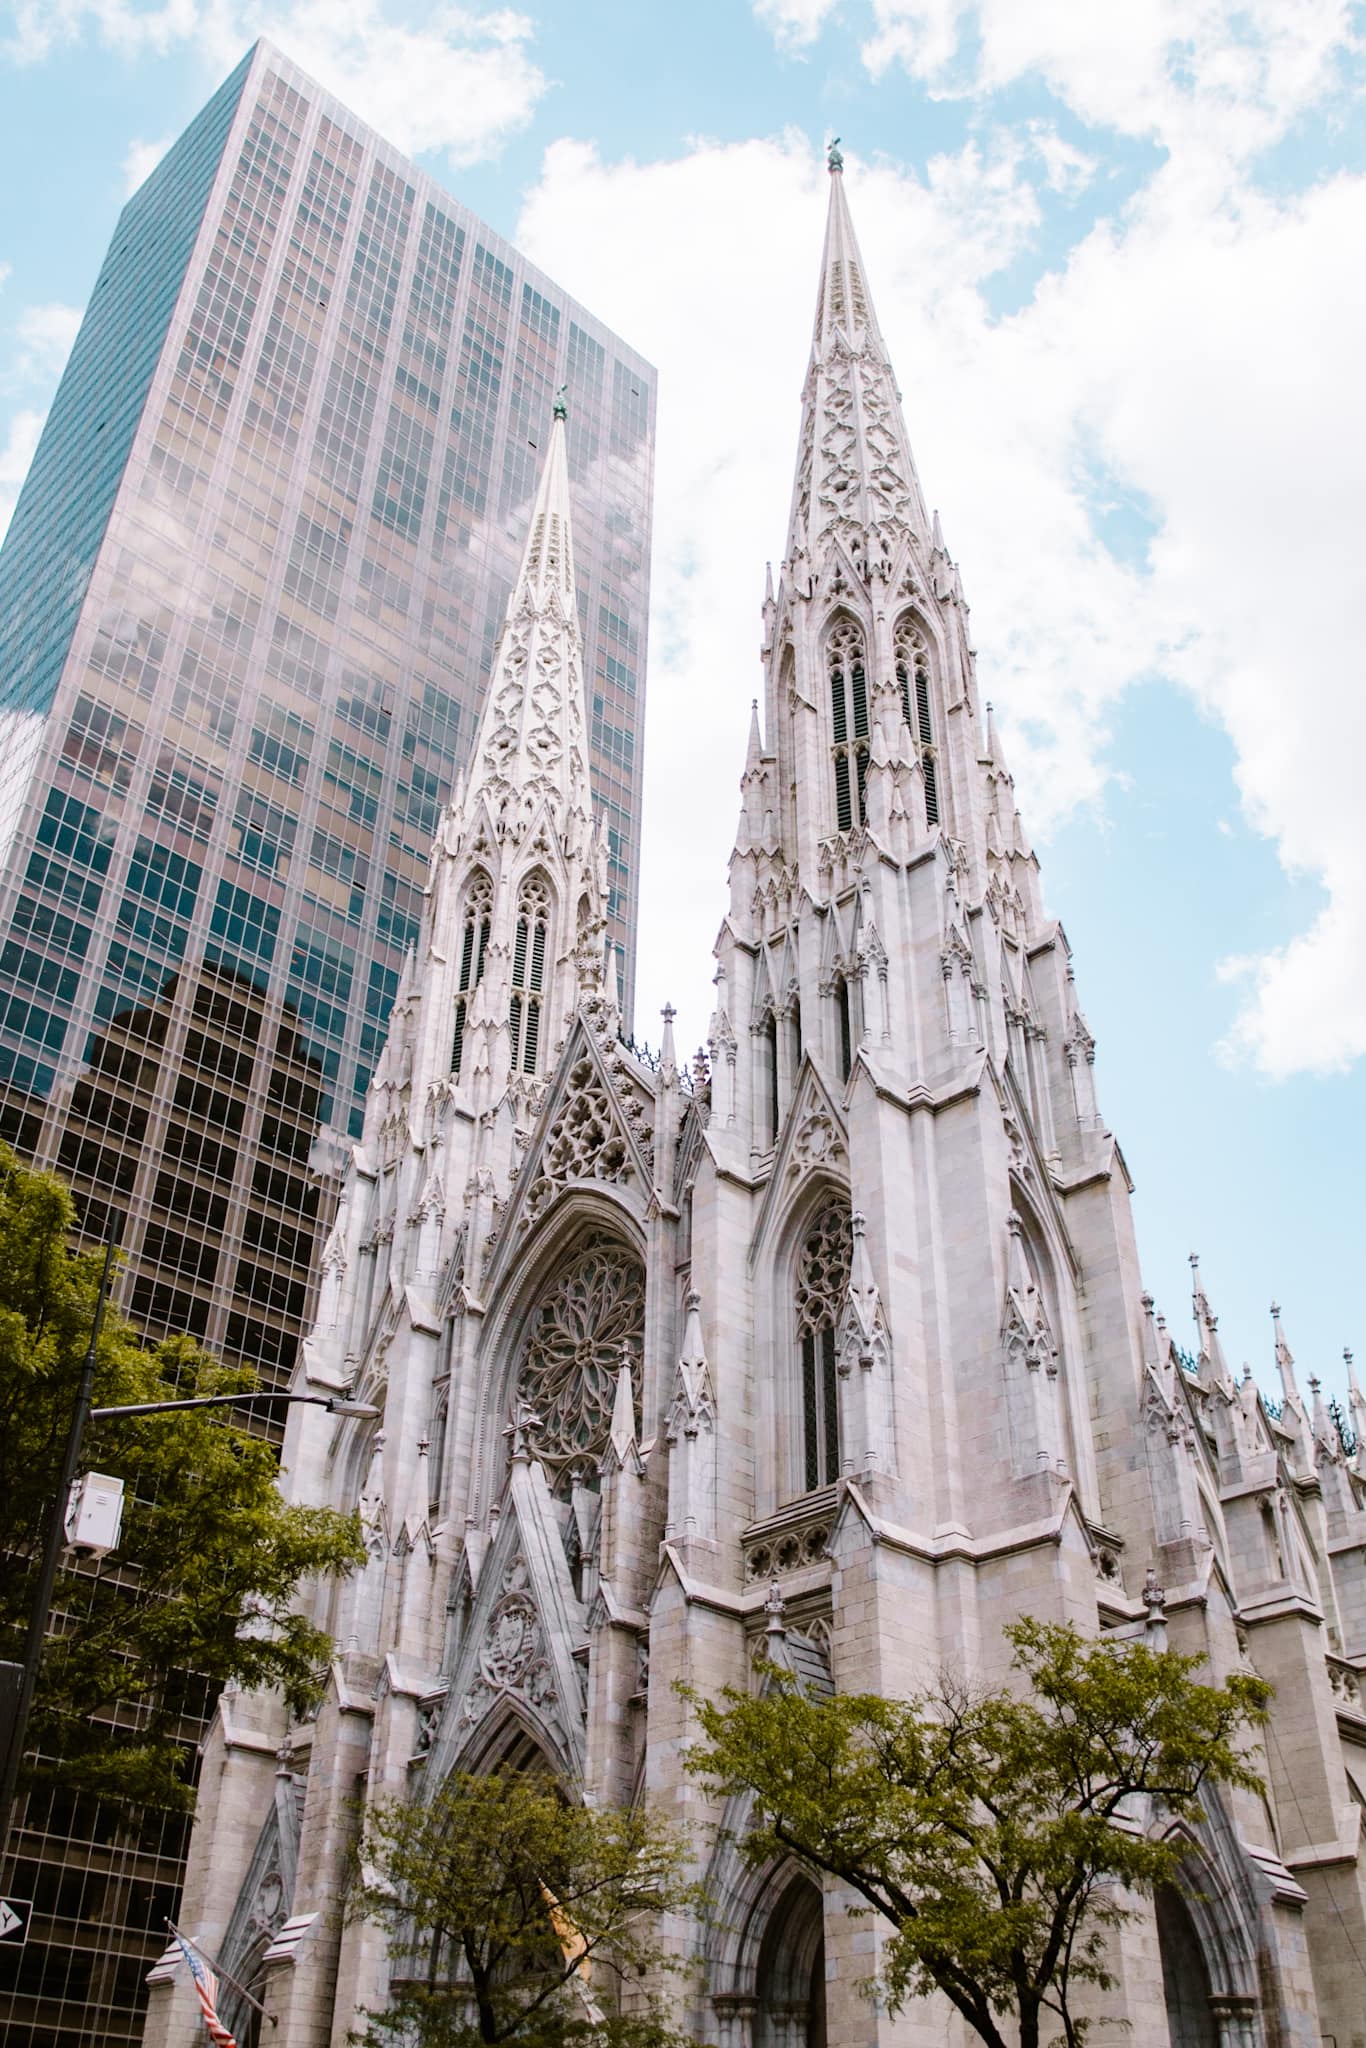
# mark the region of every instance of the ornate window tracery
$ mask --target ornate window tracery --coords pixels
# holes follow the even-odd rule
[[[533,1314],[518,1375],[516,1401],[531,1405],[538,1423],[533,1446],[557,1493],[566,1496],[574,1483],[596,1487],[598,1462],[608,1444],[618,1376],[624,1356],[630,1355],[637,1404],[641,1395],[641,1359],[645,1305],[645,1276],[642,1264],[629,1248],[606,1236],[594,1235],[556,1273]]]
[[[490,933],[492,909],[492,886],[487,875],[479,874],[471,881],[464,912],[451,1061],[451,1074],[458,1076],[461,1070],[463,1043],[469,999],[482,977]]]
[[[848,1293],[852,1252],[852,1235],[849,1206],[842,1197],[832,1197],[819,1209],[803,1236],[796,1262],[795,1321],[801,1362],[803,1479],[807,1492],[834,1482],[839,1474],[838,1377],[836,1359],[837,1331]]]
[[[537,1071],[550,911],[549,888],[543,876],[534,873],[523,882],[519,896],[512,971],[512,991],[509,1015],[512,1071],[533,1075]]]
[[[931,708],[929,653],[923,636],[910,615],[904,615],[897,623],[894,645],[895,669],[905,721],[917,745],[924,778],[926,821],[931,827],[940,821],[937,763]]]
[[[845,831],[865,821],[865,781],[869,755],[869,726],[867,677],[863,635],[854,621],[845,617],[832,628],[827,641],[826,657],[831,707],[831,743],[835,783],[837,830]]]

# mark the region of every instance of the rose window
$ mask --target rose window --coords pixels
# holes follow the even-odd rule
[[[631,1358],[636,1403],[641,1395],[640,1365],[644,1320],[644,1271],[638,1259],[625,1246],[597,1237],[582,1247],[559,1273],[534,1314],[518,1380],[517,1400],[530,1404],[540,1424],[533,1437],[534,1452],[547,1469],[556,1490],[563,1494],[575,1483],[596,1483],[597,1461],[608,1442],[618,1374],[625,1350]]]

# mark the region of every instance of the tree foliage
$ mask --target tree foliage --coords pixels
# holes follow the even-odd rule
[[[28,1740],[68,1786],[132,1805],[189,1805],[193,1750],[180,1738],[186,1709],[207,1685],[280,1686],[297,1711],[313,1696],[331,1641],[294,1608],[298,1583],[309,1575],[349,1570],[364,1559],[357,1523],[327,1510],[286,1505],[278,1492],[275,1450],[233,1423],[230,1408],[93,1424],[86,1433],[81,1465],[125,1480],[125,1508],[119,1549],[100,1565],[60,1573]],[[69,1191],[55,1177],[30,1171],[0,1146],[0,1656],[20,1659],[45,1523],[55,1492],[98,1295],[103,1255],[68,1249],[74,1219]],[[251,1390],[253,1375],[218,1365],[187,1338],[145,1350],[128,1321],[109,1304],[98,1343],[94,1406]]]
[[[567,1802],[549,1777],[497,1771],[486,1777],[452,1773],[428,1802],[396,1800],[377,1804],[368,1815],[349,1915],[378,1921],[387,1931],[393,1979],[389,2009],[368,2015],[366,2043],[415,2043],[417,2048],[474,2048],[474,2044],[513,2042],[520,2048],[553,2048],[580,2040],[600,2048],[669,2048],[685,2038],[671,2030],[657,1987],[658,1972],[671,1968],[657,1941],[658,1916],[696,1906],[699,1896],[685,1877],[686,1846],[675,1830],[643,1808],[589,1808]],[[648,1971],[657,1979],[652,1989],[641,1982]]]
[[[778,1672],[761,1698],[729,1688],[720,1701],[695,1700],[705,1738],[687,1758],[715,1796],[752,1794],[754,1821],[741,1846],[751,1862],[789,1851],[840,1880],[891,1923],[880,1988],[895,2011],[912,1995],[942,1991],[989,2048],[1004,2048],[1017,2027],[1020,2048],[1037,2048],[1048,2013],[1057,2016],[1067,2044],[1082,2042],[1086,2025],[1070,2009],[1076,1984],[1108,1985],[1106,1934],[1127,1915],[1120,1894],[1174,1881],[1186,1847],[1165,1825],[1199,1820],[1203,1787],[1261,1785],[1244,1752],[1245,1734],[1265,1721],[1270,1688],[1247,1673],[1215,1686],[1195,1680],[1200,1659],[1134,1642],[1089,1641],[1073,1627],[1025,1619],[1006,1630],[1029,1691],[972,1687],[948,1677],[909,1701],[860,1694],[808,1699]]]

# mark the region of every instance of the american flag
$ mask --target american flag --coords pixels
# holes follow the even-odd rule
[[[218,1981],[216,1975],[206,1962],[178,1931],[176,1938],[192,1977],[208,2033],[216,2048],[237,2048],[235,2037],[219,2018],[217,2010]]]

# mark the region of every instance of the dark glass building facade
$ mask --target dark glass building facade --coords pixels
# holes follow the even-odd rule
[[[633,983],[654,412],[654,372],[620,340],[268,45],[258,43],[123,210],[0,558],[0,1138],[72,1181],[85,1234],[101,1238],[117,1211],[125,1305],[150,1337],[185,1330],[275,1382],[289,1375],[304,1328],[320,1198],[314,1166],[354,1135],[405,955],[416,938],[432,833],[472,741],[503,609],[517,569],[557,385],[569,386],[571,475],[596,797],[611,830],[611,923],[628,1018]],[[0,1974],[11,2037],[57,2044],[138,2039],[143,1974],[159,1950],[179,1871],[180,1823],[157,1816],[140,1833],[50,1800],[21,1833],[15,1891],[40,1899],[20,1996],[9,1965]]]

